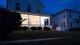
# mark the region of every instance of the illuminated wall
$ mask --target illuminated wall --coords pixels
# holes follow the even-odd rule
[[[49,16],[41,15],[40,14],[27,14],[27,13],[26,14],[21,14],[22,20],[24,20],[24,21],[22,22],[22,26],[29,26],[29,27],[32,27],[32,26],[38,27],[38,26],[41,26],[41,27],[47,26],[45,25],[45,19],[48,19],[49,21],[50,17]],[[48,24],[48,27],[50,24]],[[24,19],[26,19],[25,21]],[[50,22],[49,22],[50,23]]]

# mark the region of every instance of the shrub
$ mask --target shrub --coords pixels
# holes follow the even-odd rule
[[[37,30],[40,30],[38,31],[42,30],[42,27],[37,27]]]
[[[30,27],[30,31],[31,30],[35,31],[36,29],[36,27]]]
[[[22,29],[20,30],[24,30],[25,31],[29,29],[30,28],[25,26],[20,28]]]
[[[5,36],[6,35],[9,33],[13,32],[11,31],[19,30],[21,24],[20,20],[22,19],[19,13],[15,12],[10,12],[10,11],[3,8],[0,8],[0,33]]]
[[[73,31],[77,32],[80,31],[80,28],[76,27],[77,28],[70,28],[69,31]]]
[[[43,30],[48,31],[50,31],[50,28],[48,27],[43,27]]]

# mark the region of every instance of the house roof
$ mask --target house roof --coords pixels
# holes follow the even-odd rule
[[[44,16],[49,17],[51,16],[39,13],[35,13],[23,12],[19,12],[17,13],[24,14],[35,15],[40,16]]]
[[[75,10],[69,9],[65,9],[57,13],[52,15],[51,17],[55,17],[66,12],[70,12],[68,11],[73,12],[80,13],[80,12]]]

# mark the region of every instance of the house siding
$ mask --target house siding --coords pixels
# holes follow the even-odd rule
[[[51,22],[51,24],[52,26],[57,28],[58,27],[64,27],[62,26],[64,22],[65,24],[64,30],[61,29],[60,31],[67,31],[71,28],[74,28],[79,27],[80,28],[80,20],[79,15],[80,17],[80,12],[78,12],[71,10],[64,10],[54,15],[50,18]],[[75,20],[76,18],[79,22],[77,23],[76,24],[76,20]],[[56,23],[56,27],[55,25]],[[55,17],[55,15],[56,15],[56,16]]]
[[[44,7],[43,3],[42,5],[38,0],[8,0],[8,5],[7,6],[9,10],[13,11],[17,11],[15,8],[17,6],[15,4],[17,3],[15,2],[20,3],[20,10],[19,11],[22,12],[28,12],[27,9],[27,5],[30,5],[31,7],[31,12],[36,13],[36,12],[39,13],[41,13],[36,11],[39,10],[41,11]]]

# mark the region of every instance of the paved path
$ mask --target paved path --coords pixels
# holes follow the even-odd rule
[[[11,43],[24,43],[37,41],[42,41],[51,40],[55,40],[67,38],[72,38],[70,37],[58,37],[54,38],[45,38],[39,39],[27,40],[20,40],[8,41],[0,41],[0,43],[4,44]]]

